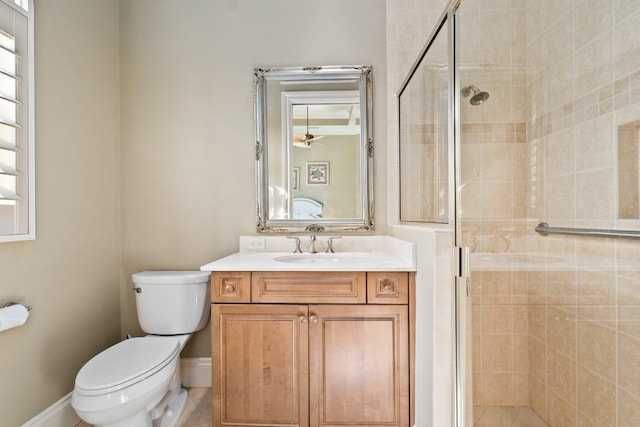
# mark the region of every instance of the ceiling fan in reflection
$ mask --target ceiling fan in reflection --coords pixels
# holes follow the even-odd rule
[[[315,142],[324,137],[324,135],[316,136],[309,133],[309,107],[307,104],[306,109],[307,109],[306,114],[306,134],[293,134],[293,143],[294,147],[310,148],[311,144]]]

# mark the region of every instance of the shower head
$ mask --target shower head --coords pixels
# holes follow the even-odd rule
[[[476,87],[471,85],[462,89],[461,92],[462,96],[466,97],[470,95],[473,90],[473,95],[470,100],[471,105],[480,105],[489,98],[489,93],[481,91]]]

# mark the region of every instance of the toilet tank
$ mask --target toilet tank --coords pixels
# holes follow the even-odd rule
[[[172,335],[192,333],[201,329],[207,324],[210,314],[210,273],[198,271],[144,271],[132,275],[135,292],[136,306],[139,322],[143,331],[149,334],[162,335]]]

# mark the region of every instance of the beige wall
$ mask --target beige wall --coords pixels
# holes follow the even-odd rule
[[[353,197],[360,194],[361,185],[360,172],[361,168],[360,159],[360,135],[327,135],[323,140],[313,144],[310,148],[295,148],[293,154],[293,166],[298,167],[300,172],[299,181],[299,191],[293,191],[293,197],[304,197],[313,199],[323,203],[323,218],[362,218],[362,197]],[[319,162],[329,162],[329,185],[307,185],[307,162]]]
[[[385,75],[385,4],[383,0],[325,1],[248,0],[179,2],[164,0],[139,0],[134,2],[121,2],[121,19],[122,205],[123,209],[122,332],[139,333],[129,278],[132,273],[145,269],[192,269],[237,250],[239,234],[254,234],[256,230],[254,176],[253,69],[258,66],[279,66],[372,64],[374,72],[374,105],[376,148],[376,233],[385,233],[386,216]],[[195,335],[183,354],[189,356],[210,356],[209,328]]]
[[[238,235],[255,233],[255,214],[252,69],[257,66],[372,64],[374,68],[375,117],[384,117],[385,95],[384,0],[328,1],[319,5],[311,1],[189,1],[138,1],[134,2],[61,0],[36,4],[37,221],[38,237],[35,241],[0,245],[0,266],[3,278],[3,299],[31,304],[34,308],[27,326],[1,333],[0,373],[6,386],[0,392],[0,410],[7,425],[20,425],[72,390],[76,372],[90,357],[119,340],[126,332],[139,333],[129,278],[133,272],[145,269],[192,269],[237,249]],[[386,232],[386,172],[386,121],[378,119],[374,130],[377,137],[376,171],[377,233]],[[184,355],[209,356],[209,331],[201,332],[188,347]]]
[[[36,175],[37,239],[33,241],[0,244],[1,304],[11,300],[34,306],[29,321],[22,327],[0,333],[0,403],[1,425],[19,426],[71,391],[77,370],[94,354],[118,341],[120,334],[119,277],[120,263],[119,215],[118,56],[118,1],[90,0],[37,1],[35,38],[36,52]]]

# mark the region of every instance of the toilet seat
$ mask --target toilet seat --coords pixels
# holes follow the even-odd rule
[[[123,341],[98,354],[83,366],[76,377],[75,387],[78,392],[85,395],[98,395],[111,393],[130,386],[147,378],[160,370],[172,361],[180,352],[179,339],[172,337],[164,337],[146,336],[148,337],[133,338]]]

